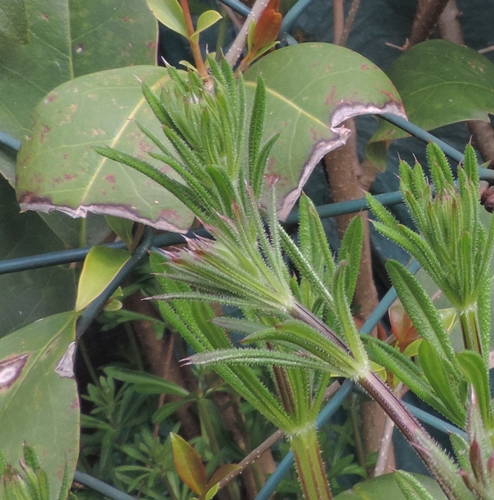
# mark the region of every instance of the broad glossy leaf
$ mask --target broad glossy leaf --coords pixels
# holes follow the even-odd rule
[[[130,259],[130,253],[125,250],[96,246],[91,249],[85,259],[78,286],[78,292],[75,310],[80,311],[86,307],[96,298],[100,295],[120,270],[125,263]]]
[[[1,129],[20,141],[31,132],[31,113],[38,102],[55,87],[75,77],[101,70],[137,64],[156,64],[157,23],[143,0],[124,2],[120,0],[37,0],[24,0],[30,41],[29,45],[20,45],[4,37],[0,37],[0,117]],[[0,172],[13,183],[15,178],[15,158],[0,149]],[[14,0],[2,0],[11,5]]]
[[[200,15],[198,19],[197,24],[196,31],[192,34],[191,39],[193,41],[197,41],[200,33],[208,28],[214,24],[222,18],[221,14],[214,10],[208,10]]]
[[[133,226],[133,222],[129,220],[117,217],[111,216],[106,216],[105,219],[112,231],[125,242],[126,246],[130,248],[133,240],[133,236],[132,232]]]
[[[143,96],[139,79],[145,81],[156,92],[170,80],[166,69],[153,66],[136,66],[96,73],[67,82],[50,93],[36,108],[34,129],[31,139],[25,141],[19,154],[17,195],[22,208],[41,211],[57,209],[73,216],[83,217],[88,211],[122,217],[152,225],[160,229],[182,231],[188,228],[192,220],[192,215],[180,202],[155,182],[131,168],[112,161],[97,154],[90,146],[107,145],[148,161],[167,172],[172,170],[160,162],[152,160],[147,153],[155,148],[151,141],[139,130],[136,121],[147,127],[158,137],[165,137]]]
[[[165,26],[188,39],[188,34],[183,12],[181,7],[177,0],[147,0],[147,5],[156,18]]]
[[[194,493],[200,495],[204,492],[206,484],[206,472],[200,456],[193,447],[182,438],[176,434],[171,432],[170,436],[172,444],[173,454],[175,466],[180,477]]]
[[[335,497],[335,500],[381,500],[384,498],[389,498],[395,500],[405,500],[405,497],[401,491],[394,477],[394,474],[387,474],[364,481],[357,484],[350,490],[341,493]],[[446,500],[446,496],[441,489],[438,483],[431,478],[420,474],[412,474],[431,494],[435,500]]]
[[[286,218],[301,192],[302,188],[316,164],[325,154],[345,143],[350,131],[343,126],[344,121],[357,115],[391,113],[403,117],[404,113],[399,95],[389,79],[381,70],[367,59],[348,49],[330,44],[311,43],[287,47],[271,53],[255,64],[245,75],[247,90],[252,99],[258,75],[262,75],[265,82],[267,95],[265,135],[266,139],[277,133],[282,133],[269,158],[267,172],[268,180],[277,181],[276,186],[280,218]]]
[[[27,44],[29,39],[24,0],[0,0],[0,35],[1,35],[17,43]]]
[[[71,376],[76,314],[71,312],[48,317],[38,321],[1,339],[0,346],[0,448],[10,463],[17,465],[22,456],[22,449],[24,441],[35,450],[41,466],[49,475],[51,491],[59,491],[66,462],[68,474],[72,477],[75,470],[79,449],[79,402],[75,380]]]
[[[75,272],[67,266],[52,266],[48,267],[0,275],[0,337],[23,327],[40,318],[73,309],[75,301]],[[37,255],[42,253],[60,251],[65,248],[62,242],[44,223],[36,213],[19,213],[19,208],[15,200],[15,192],[6,180],[0,177],[0,260],[12,259]]]
[[[494,113],[494,66],[487,58],[470,48],[442,40],[431,40],[419,44],[406,51],[391,64],[387,73],[399,92],[408,117],[411,122],[427,130],[431,130],[449,124],[466,120],[480,120],[489,121],[489,113]],[[379,125],[367,148],[372,160],[382,165],[385,160],[383,156],[385,141],[406,137],[407,133],[383,120],[379,120]]]

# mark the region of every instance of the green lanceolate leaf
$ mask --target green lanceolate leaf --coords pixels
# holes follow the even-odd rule
[[[482,358],[478,353],[466,350],[456,354],[456,358],[459,367],[467,379],[474,389],[483,421],[486,426],[492,426],[492,421],[490,402],[490,394],[488,374],[485,364]]]
[[[201,365],[219,365],[217,364],[256,366],[262,366],[266,365],[301,368],[331,372],[335,371],[332,367],[312,357],[296,355],[291,353],[257,348],[247,348],[243,349],[234,349],[214,351],[194,355],[189,358],[190,363]],[[339,375],[343,374],[340,371]]]
[[[415,477],[408,473],[404,471],[397,471],[395,474],[395,478],[406,500],[436,500],[427,490]]]
[[[177,396],[186,397],[189,395],[189,391],[174,383],[163,379],[163,378],[147,373],[140,372],[115,366],[107,366],[104,370],[107,376],[126,382],[132,383],[135,391],[148,394],[169,394]]]
[[[207,480],[205,468],[199,455],[194,448],[181,437],[174,433],[170,433],[171,443],[172,441],[173,456],[176,469],[180,477],[194,493],[201,495],[205,492],[205,488]]]
[[[252,108],[249,135],[249,183],[253,190],[256,198],[258,198],[261,192],[262,182],[264,172],[265,164],[260,164],[258,160],[261,149],[261,144],[264,127],[265,109],[266,92],[263,79],[259,77],[257,81],[256,89]]]
[[[313,269],[324,279],[324,283],[328,286],[332,285],[331,279],[335,269],[335,263],[326,236],[325,232],[315,206],[308,196],[302,193],[299,206],[299,230],[300,248],[301,252],[308,260]]]
[[[419,358],[421,366],[427,379],[435,391],[436,395],[440,398],[451,415],[454,415],[454,421],[459,423],[460,426],[464,426],[466,416],[465,412],[464,403],[460,398],[458,391],[458,382],[451,378],[451,374],[446,370],[444,358],[438,355],[431,343],[424,339],[419,348]]]
[[[370,359],[388,370],[412,390],[415,394],[442,414],[454,421],[455,421],[455,414],[451,413],[441,400],[435,393],[431,384],[424,377],[422,372],[412,360],[402,354],[395,348],[377,339],[364,334],[361,338],[367,350]],[[457,424],[460,421],[456,420]]]
[[[312,354],[330,367],[330,371],[347,377],[354,377],[359,364],[350,354],[347,346],[335,335],[330,339],[326,337],[306,323],[295,320],[288,320],[275,326],[275,329],[268,329],[251,334],[243,342],[272,341],[279,341],[291,344],[299,348]]]
[[[314,292],[318,294],[330,307],[333,307],[333,298],[328,289],[314,270],[308,261],[284,229],[280,227],[280,235],[284,250],[294,265],[301,274],[310,284],[313,288]]]
[[[360,267],[361,254],[364,230],[363,221],[360,216],[356,216],[352,220],[347,229],[341,242],[339,251],[338,260],[339,263],[346,261],[347,265],[345,275],[345,289],[348,301],[351,302],[354,294]]]
[[[335,294],[335,311],[342,328],[341,329],[352,355],[359,364],[359,369],[364,373],[368,371],[369,367],[369,361],[351,313],[349,299],[346,294],[348,285],[348,281],[346,277],[347,266],[340,266],[340,268],[335,274],[335,282],[334,286]]]
[[[387,270],[396,289],[399,297],[406,311],[410,317],[414,325],[422,338],[428,340],[437,352],[440,353],[442,358],[452,360],[455,354],[448,334],[434,305],[414,276],[402,265],[398,261],[389,260],[386,265]]]

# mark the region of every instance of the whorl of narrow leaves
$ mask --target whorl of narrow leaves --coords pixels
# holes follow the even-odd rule
[[[390,213],[372,197],[368,196],[369,205],[378,219],[374,224],[381,233],[401,246],[413,256],[430,276],[457,310],[460,319],[466,347],[473,349],[487,357],[489,341],[489,322],[484,319],[489,314],[484,299],[490,288],[489,269],[494,247],[494,225],[486,232],[479,218],[478,168],[473,147],[467,146],[463,163],[458,169],[458,180],[456,184],[443,152],[432,142],[426,149],[434,191],[427,182],[422,167],[417,164],[413,169],[403,161],[400,165],[400,185],[404,199],[417,227],[418,233],[398,223]],[[482,318],[479,322],[468,312],[478,307],[482,309]]]

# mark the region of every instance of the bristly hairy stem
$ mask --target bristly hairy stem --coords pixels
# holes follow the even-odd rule
[[[355,374],[354,379],[383,409],[414,448],[425,464],[434,475],[449,499],[463,500],[461,495],[457,494],[458,490],[450,486],[452,471],[456,467],[451,462],[445,467],[445,459],[449,462],[436,443],[404,405],[381,379],[367,367],[363,366],[361,370]],[[318,318],[300,304],[296,304],[292,309],[291,314],[309,325],[331,340],[348,354],[351,354],[348,348],[333,331]]]
[[[323,500],[330,500],[333,498],[330,491],[322,459],[315,425],[310,425],[289,436],[291,448],[293,452],[299,478],[303,493],[305,499],[310,500],[314,499]]]

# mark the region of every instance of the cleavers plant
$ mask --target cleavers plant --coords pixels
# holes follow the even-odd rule
[[[196,351],[186,362],[211,365],[234,389],[288,435],[305,498],[331,498],[318,445],[315,421],[331,376],[349,377],[365,389],[387,412],[435,476],[448,499],[492,498],[492,421],[487,376],[486,341],[489,329],[489,315],[486,307],[490,286],[488,272],[493,243],[493,229],[486,237],[478,219],[477,165],[471,147],[466,150],[465,167],[460,169],[458,190],[442,153],[433,144],[428,147],[435,194],[418,166],[413,170],[402,163],[402,192],[425,239],[400,225],[373,198],[368,201],[381,220],[376,227],[400,243],[429,271],[441,289],[458,297],[452,304],[458,309],[467,350],[455,355],[439,315],[419,283],[403,266],[391,261],[388,268],[401,300],[422,338],[417,364],[375,339],[364,340],[357,331],[350,307],[356,283],[363,231],[359,217],[352,222],[341,244],[337,262],[333,258],[315,208],[307,196],[300,199],[300,242],[296,245],[277,220],[273,187],[278,179],[265,175],[267,157],[276,137],[262,143],[265,94],[263,82],[259,78],[250,116],[247,120],[242,76],[235,77],[228,63],[208,58],[211,80],[205,83],[192,71],[187,77],[170,68],[174,86],[157,97],[144,85],[144,94],[172,147],[142,128],[163,153],[151,155],[169,165],[183,180],[175,181],[148,163],[110,148],[97,148],[98,153],[141,171],[170,191],[192,210],[213,239],[197,236],[187,240],[186,247],[161,253],[166,260],[155,260],[154,271],[164,270],[158,280],[166,292],[158,297],[162,314]],[[459,458],[460,468],[438,446],[394,394],[372,370],[366,345],[372,359],[394,371],[401,380],[455,423],[467,429],[469,442],[455,436],[453,445],[460,454],[467,449],[469,459]],[[216,317],[209,305],[191,306],[198,301],[239,307],[243,318]],[[406,498],[432,498],[407,475],[399,480]],[[254,365],[269,366],[273,389],[265,387],[248,367]],[[240,332],[247,347],[235,347],[223,330]],[[261,190],[268,191],[269,206],[260,206]],[[242,142],[247,121],[249,131],[247,145]]]

